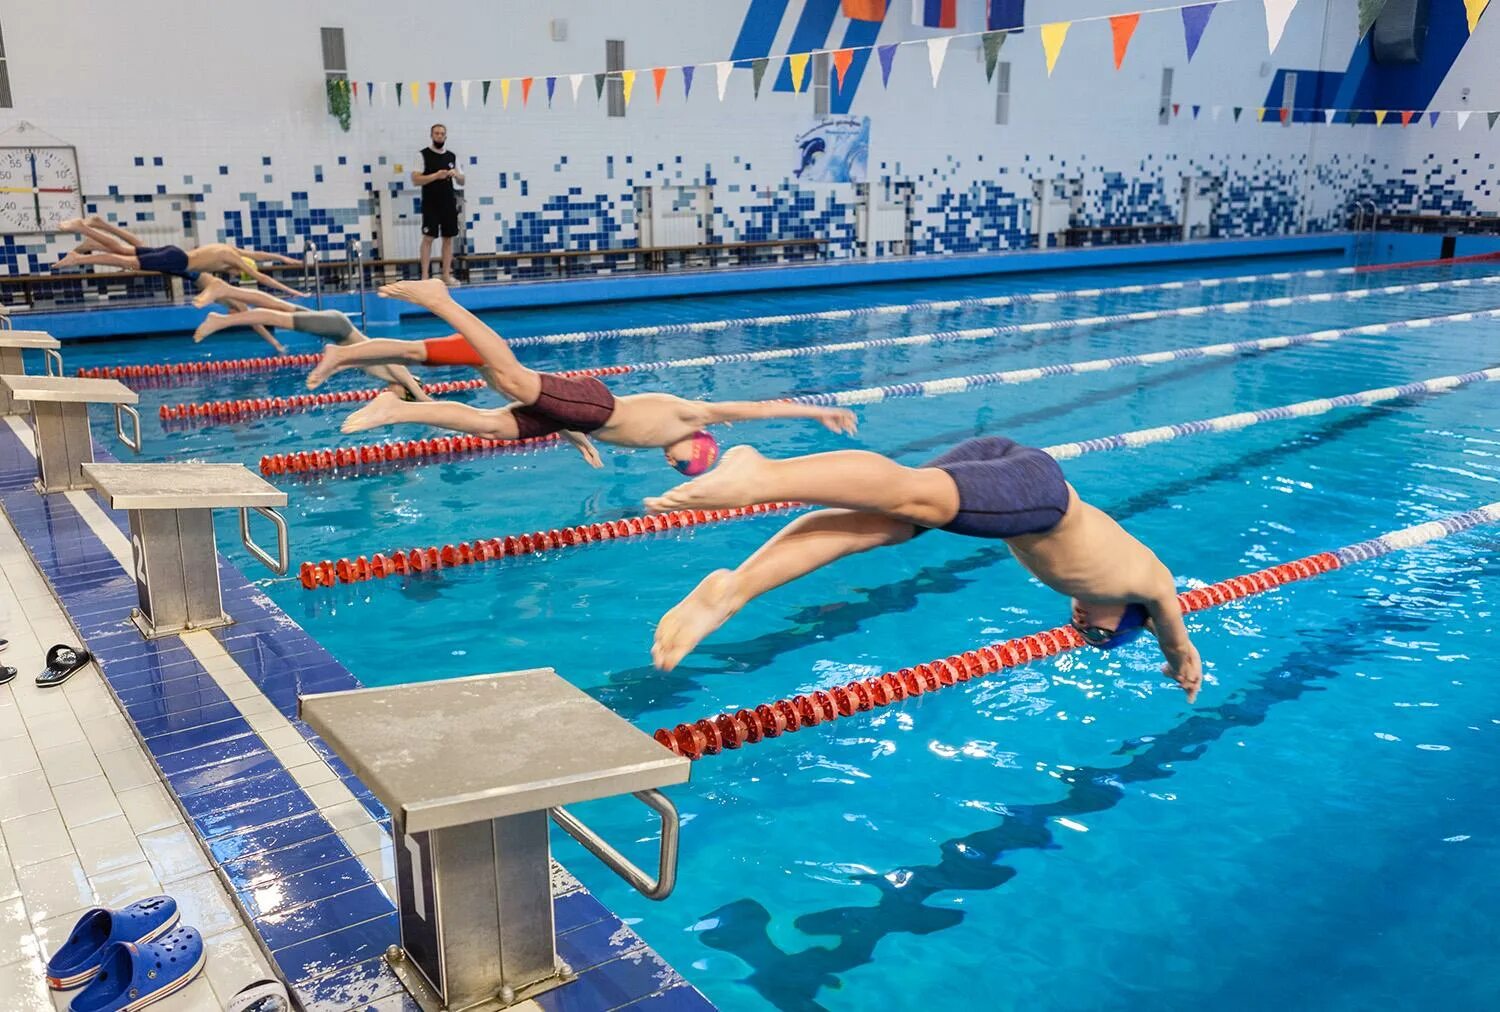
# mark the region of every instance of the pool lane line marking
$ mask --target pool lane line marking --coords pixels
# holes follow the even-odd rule
[[[653,737],[675,754],[694,760],[879,707],[1081,647],[1085,642],[1070,625],[994,643],[960,654],[755,706],[658,729]],[[1500,522],[1500,501],[1388,533],[1332,551],[1305,557],[1180,593],[1177,599],[1184,614],[1209,609],[1484,525]]]

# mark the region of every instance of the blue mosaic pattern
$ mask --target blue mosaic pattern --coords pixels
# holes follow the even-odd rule
[[[381,957],[399,938],[395,908],[349,848],[191,652],[176,638],[146,642],[128,619],[138,597],[133,580],[64,496],[40,496],[34,491],[35,460],[9,427],[0,432],[0,504],[97,661],[107,684],[145,743],[147,752],[187,814],[222,878],[309,1012],[415,1007]],[[295,714],[297,695],[358,687],[354,677],[229,563],[219,560],[224,603],[237,622],[212,633],[388,833],[390,820],[374,797]],[[554,884],[560,950],[580,973],[579,980],[547,995],[548,1009],[643,1007],[710,1009],[709,1003],[560,868]],[[107,514],[126,531],[125,514]]]

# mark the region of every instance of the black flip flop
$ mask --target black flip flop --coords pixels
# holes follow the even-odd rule
[[[47,670],[36,677],[36,684],[43,688],[58,686],[64,683],[92,660],[91,654],[85,649],[58,644],[49,649],[47,656]]]
[[[0,665],[0,685],[4,685],[15,679],[18,673],[14,667]]]

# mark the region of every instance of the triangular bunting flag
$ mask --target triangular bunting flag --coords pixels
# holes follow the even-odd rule
[[[1480,18],[1491,0],[1463,0],[1467,16],[1469,31],[1472,34]]]
[[[1441,115],[1440,111],[1430,111],[1429,116],[1430,126],[1434,127],[1436,126]]]
[[[1113,41],[1114,66],[1117,71],[1121,68],[1130,41],[1139,23],[1141,15],[1136,13],[1113,16],[1109,18]]]
[[[1334,121],[1336,116],[1336,110],[1332,109],[1324,109],[1325,124],[1331,125]]]
[[[1500,121],[1500,111],[1490,111],[1487,113],[1488,119],[1488,126],[1492,131],[1498,119]]]
[[[794,93],[799,93],[803,90],[809,58],[809,54],[802,53],[789,55],[787,59],[790,70],[790,77]]]
[[[1471,115],[1471,111],[1462,111],[1454,113],[1457,123],[1457,129],[1462,130],[1468,121]]]
[[[832,60],[837,81],[838,91],[842,91],[847,72],[852,63],[853,49],[846,48],[833,51]]]
[[[733,68],[733,64],[729,62],[717,62],[715,66],[717,90],[719,101],[723,102],[725,96],[727,84],[730,78]]]
[[[985,59],[986,75],[987,80],[993,80],[994,72],[998,62],[998,56],[1008,33],[1004,31],[991,31],[983,34],[982,41]]]
[[[481,82],[481,91],[482,105],[487,106],[488,99],[493,82],[489,79],[486,79]]]
[[[1211,117],[1212,121],[1217,122],[1220,118],[1223,106],[1219,105],[1215,105],[1211,107]]]
[[[451,108],[451,97],[453,85],[453,81],[445,81],[443,84],[445,99],[445,108]]]
[[[684,95],[685,99],[689,97],[695,74],[695,65],[685,65],[681,68],[684,81]]]
[[[420,105],[420,83],[415,81],[410,83],[408,94],[415,107]]]
[[[1415,114],[1415,112],[1411,110],[1404,110],[1400,112],[1400,117],[1403,127],[1408,126],[1412,120]]]
[[[603,92],[608,74],[602,72],[593,74],[596,91],[596,100],[602,99]]]
[[[396,100],[399,107],[402,103],[403,83],[398,81],[395,84]],[[382,83],[382,96],[384,93],[384,86]]]
[[[530,76],[521,78],[521,82],[523,106],[529,104],[529,95],[533,85],[534,78]]]
[[[769,58],[758,58],[752,62],[752,73],[754,97],[758,99],[760,88],[769,63]]]
[[[546,76],[545,83],[548,107],[551,108],[555,92],[556,84],[557,80],[556,76]]]
[[[461,80],[460,85],[461,104],[464,109],[468,108],[471,83],[471,80]]]
[[[1280,42],[1288,19],[1299,0],[1264,0],[1265,15],[1267,27],[1269,50],[1273,55]]]
[[[380,99],[380,104],[384,107],[388,104],[387,90],[387,82],[379,82],[378,87]]]
[[[623,84],[624,102],[627,108],[630,103],[637,72],[634,70],[625,70],[621,72],[621,77]]]
[[[373,82],[367,82],[365,83],[367,99],[367,105],[373,104],[374,92],[374,86]]]
[[[877,47],[877,54],[881,67],[883,87],[887,87],[891,73],[894,58],[897,48],[897,44],[890,44]]]
[[[1238,122],[1241,117],[1243,111],[1243,107],[1236,106],[1232,109],[1234,122]]]
[[[1281,107],[1278,111],[1278,119],[1284,124],[1289,121],[1292,109],[1286,107]]]
[[[1072,22],[1056,22],[1041,25],[1040,34],[1045,56],[1048,76],[1051,76]]]
[[[1379,109],[1374,110],[1374,114],[1376,125],[1383,125],[1387,115],[1387,110]]]
[[[942,67],[945,59],[950,37],[942,36],[928,39],[927,46],[929,63],[932,79],[933,87],[937,86]]]
[[[1358,33],[1361,39],[1367,34],[1374,23],[1377,19],[1387,0],[1358,0],[1358,7],[1359,21]]]
[[[1173,103],[1172,106],[1174,116],[1178,116],[1180,113],[1180,103]]]
[[[428,87],[429,107],[435,107],[435,100],[437,88],[437,82],[433,81],[428,81]]]
[[[503,108],[508,109],[508,104],[511,88],[511,78],[504,78],[500,80],[500,88]]]
[[[1255,122],[1264,122],[1265,120],[1266,107],[1257,107]]]
[[[667,68],[663,67],[656,67],[651,70],[655,94],[655,101],[659,104],[661,97],[662,89],[666,78]]]
[[[577,106],[579,93],[585,75],[581,73],[574,73],[569,75],[569,80],[571,88],[573,104]]]
[[[1191,61],[1200,43],[1205,29],[1216,3],[1202,3],[1181,8],[1180,12],[1184,27],[1187,59]]]
[[[1192,107],[1192,113],[1195,120],[1199,117],[1199,114],[1201,109],[1201,105],[1195,104]]]

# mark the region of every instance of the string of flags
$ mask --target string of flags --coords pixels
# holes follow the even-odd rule
[[[1196,121],[1206,112],[1208,120],[1218,122],[1227,111],[1235,123],[1282,122],[1321,122],[1327,125],[1370,123],[1380,125],[1400,123],[1403,128],[1426,119],[1430,127],[1436,127],[1446,119],[1461,131],[1476,114],[1486,120],[1491,130],[1500,119],[1500,110],[1437,110],[1341,109],[1317,107],[1255,107],[1172,103],[1171,108],[1174,119],[1186,115]]]
[[[1217,7],[1250,0],[1204,0],[1131,12],[1025,26],[1020,23],[1020,0],[987,0],[987,30],[865,46],[813,51],[735,61],[721,61],[602,72],[440,81],[336,81],[334,85],[351,95],[351,108],[357,108],[362,86],[366,106],[386,105],[392,91],[396,105],[437,107],[440,93],[444,108],[451,108],[456,84],[461,107],[469,108],[472,85],[478,82],[480,105],[488,107],[492,93],[497,92],[502,109],[509,109],[514,90],[519,90],[521,106],[528,106],[536,83],[542,81],[547,108],[552,108],[559,81],[566,81],[575,107],[585,83],[592,82],[597,101],[603,98],[607,83],[618,82],[626,107],[632,102],[638,77],[643,73],[650,77],[655,100],[659,104],[672,71],[681,75],[684,100],[690,98],[697,70],[712,67],[718,100],[723,102],[735,68],[749,68],[756,100],[772,60],[785,60],[794,93],[811,89],[809,66],[817,55],[829,56],[837,89],[842,93],[848,71],[858,53],[876,55],[883,87],[888,89],[898,52],[904,47],[925,46],[931,83],[937,88],[951,42],[961,39],[980,38],[987,79],[993,79],[1001,48],[1010,34],[1033,28],[1042,45],[1048,77],[1052,75],[1073,26],[1093,22],[1108,22],[1114,69],[1121,70],[1131,41],[1143,15],[1177,14],[1181,22],[1186,58],[1191,63]],[[927,27],[950,28],[956,26],[956,0],[910,0],[913,23]],[[1298,0],[1257,0],[1263,5],[1269,52],[1274,54]],[[846,17],[879,22],[886,17],[888,0],[840,0]],[[1422,110],[1312,110],[1333,124],[1335,113],[1369,115],[1380,125],[1392,114],[1400,115],[1404,126]],[[1359,0],[1359,31],[1362,38],[1369,30],[1388,0]],[[1463,0],[1471,34],[1491,0]],[[1305,110],[1258,109],[1260,122],[1268,111],[1281,120]],[[1453,111],[1461,129],[1470,112]],[[1426,111],[1435,126],[1442,112]],[[1245,107],[1233,107],[1238,122]],[[1196,120],[1203,106],[1191,105]],[[1488,113],[1493,128],[1496,113]]]

